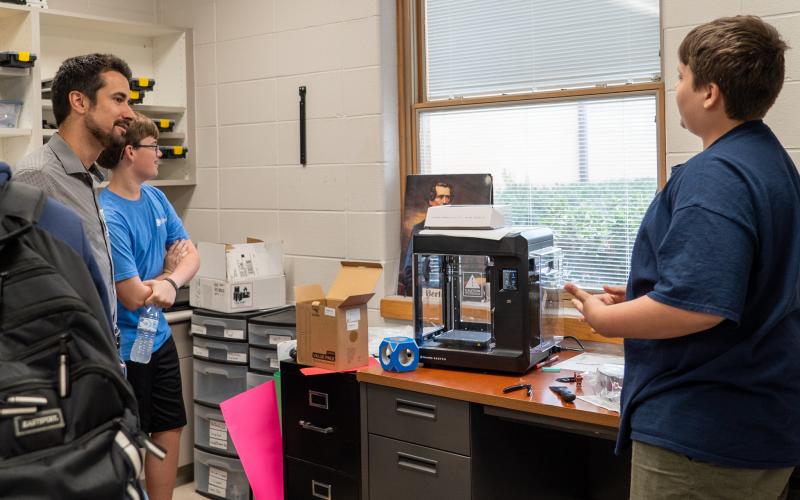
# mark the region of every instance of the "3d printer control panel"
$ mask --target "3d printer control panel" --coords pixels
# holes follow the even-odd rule
[[[517,269],[502,269],[502,287],[500,291],[518,291],[518,273]]]

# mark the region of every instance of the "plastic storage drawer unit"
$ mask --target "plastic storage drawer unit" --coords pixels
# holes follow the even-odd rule
[[[264,311],[256,311],[237,313],[224,313],[202,309],[194,309],[192,316],[191,332],[193,336],[203,337],[227,340],[246,341],[248,338],[248,331],[247,324],[248,318],[264,313]]]
[[[203,404],[217,406],[223,401],[243,392],[247,389],[246,384],[247,366],[209,362],[194,358],[193,364],[194,400]]]
[[[247,365],[248,361],[248,344],[240,342],[233,342],[197,337],[193,337],[193,353],[194,357],[212,361],[218,361],[238,364]]]
[[[242,465],[238,459],[214,455],[195,448],[194,453],[194,477],[196,485],[196,491],[201,495],[232,500],[248,500],[250,495],[250,487]]]
[[[292,340],[296,337],[295,308],[293,307],[286,310],[262,315],[249,319],[248,323],[249,339],[250,345],[276,349],[279,342]]]
[[[261,373],[273,373],[280,368],[277,350],[271,349],[263,349],[251,346],[249,350],[249,366],[251,370]]]
[[[194,403],[194,433],[195,439],[194,443],[196,447],[213,452],[235,457],[238,456],[234,445],[231,439],[221,410]]]
[[[274,377],[270,375],[266,375],[252,372],[248,372],[246,378],[246,384],[248,390],[258,386],[264,383],[274,380]]]

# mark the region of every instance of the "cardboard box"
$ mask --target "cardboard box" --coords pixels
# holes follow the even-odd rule
[[[204,242],[199,242],[198,251],[200,258],[200,268],[190,283],[190,306],[226,313],[240,312],[270,308],[285,305],[285,278],[282,267],[282,251],[279,242],[265,242],[252,238],[247,238],[247,243],[237,244],[223,244]]]
[[[427,213],[425,223],[425,228],[452,229],[497,229],[512,225],[511,205],[442,205],[429,207]]]
[[[334,370],[346,370],[360,367],[368,364],[368,326],[367,303],[374,294],[374,289],[382,271],[382,266],[377,263],[342,261],[340,270],[326,296],[319,284],[295,286],[296,311],[297,359],[299,363]]]

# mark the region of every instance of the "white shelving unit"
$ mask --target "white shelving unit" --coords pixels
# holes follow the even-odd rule
[[[42,141],[36,136],[36,128],[40,123],[36,89],[37,81],[34,72],[30,69],[8,68],[0,68],[0,99],[20,100],[24,102],[18,121],[17,128],[0,128],[0,159],[13,164]],[[8,4],[0,4],[0,51],[26,51],[35,52],[37,39],[35,33],[36,20],[35,15],[29,8]]]
[[[0,99],[16,99],[25,102],[17,129],[0,129],[0,159],[13,164],[52,136],[56,130],[42,127],[43,120],[53,124],[52,101],[41,99],[41,81],[52,77],[63,60],[77,55],[98,52],[111,53],[124,59],[131,67],[134,77],[148,77],[156,80],[155,89],[145,94],[144,103],[132,106],[137,111],[154,119],[166,118],[175,121],[174,131],[161,134],[160,140],[169,145],[182,145],[188,148],[188,158],[162,161],[158,178],[151,184],[162,186],[190,186],[195,184],[196,174],[194,156],[194,117],[189,103],[193,102],[193,67],[191,30],[91,16],[46,9],[35,9],[0,3],[0,50],[29,51],[38,56],[33,69],[0,68]]]

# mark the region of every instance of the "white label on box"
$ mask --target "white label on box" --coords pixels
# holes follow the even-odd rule
[[[270,368],[278,369],[280,368],[279,359],[275,358],[270,358],[269,362]]]
[[[326,307],[325,306],[324,313],[327,316],[335,317],[336,316],[336,312],[334,308]]]
[[[269,344],[277,345],[278,343],[291,340],[291,336],[277,335],[269,335]]]
[[[212,437],[223,440],[227,440],[227,427],[225,423],[220,421],[214,420],[209,420],[209,435]]]
[[[232,307],[252,307],[253,301],[252,292],[253,294],[253,283],[240,283],[231,285],[231,301]]]
[[[194,335],[205,335],[207,334],[207,330],[206,326],[202,325],[199,325],[192,323],[191,328],[191,334]]]
[[[352,309],[348,309],[346,312],[346,321],[349,323],[354,322],[358,322],[361,318],[361,312],[359,308],[356,308]]]
[[[347,330],[350,331],[354,330],[358,330],[359,326],[358,320],[354,322],[348,322],[346,326]]]
[[[213,467],[209,467],[209,492],[219,496],[226,497],[227,481],[227,471]],[[212,491],[212,486],[217,488],[216,492]]]
[[[216,438],[210,437],[209,440],[209,447],[213,447],[218,449],[227,450],[227,440],[221,440]]]
[[[200,357],[207,358],[209,357],[209,352],[208,348],[206,348],[198,346],[193,346],[193,354]]]
[[[223,333],[225,338],[240,339],[244,339],[244,330],[238,329],[224,329]]]
[[[236,362],[247,362],[247,353],[240,353],[228,352],[227,355],[227,361]]]

